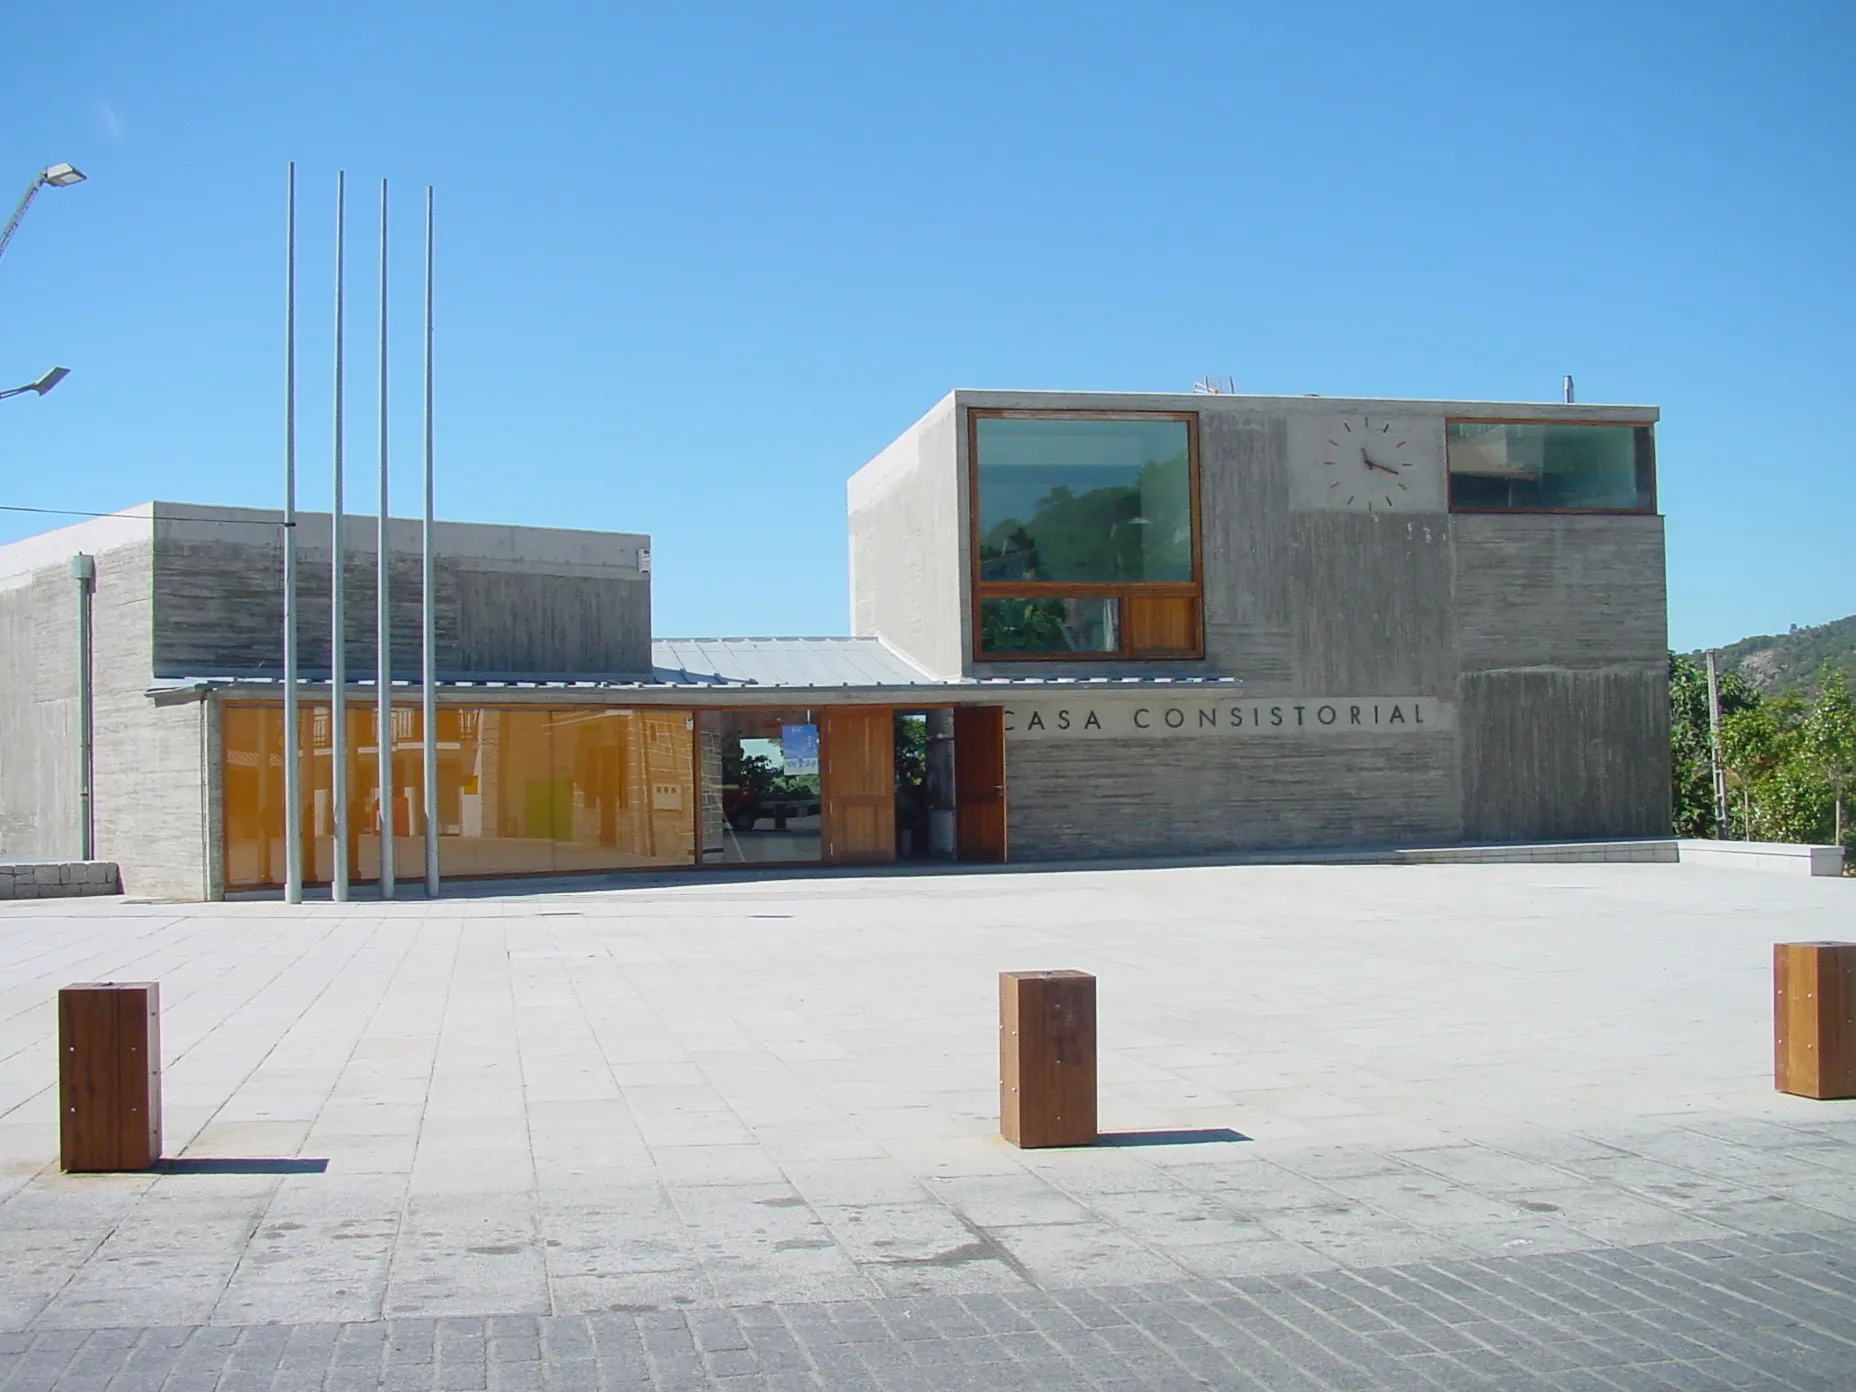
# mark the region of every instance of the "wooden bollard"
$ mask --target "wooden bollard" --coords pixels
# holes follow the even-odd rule
[[[1001,1135],[1020,1148],[1087,1146],[1097,1143],[1096,978],[1078,970],[1036,972],[1004,972],[1000,976]]]
[[[1774,944],[1775,1087],[1784,1092],[1821,1100],[1856,1098],[1856,942],[1805,942]]]
[[[158,984],[153,982],[75,984],[59,991],[60,1156],[65,1172],[141,1171],[151,1169],[161,1156],[161,1067]]]

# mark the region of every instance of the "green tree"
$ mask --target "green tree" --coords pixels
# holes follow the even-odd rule
[[[1670,652],[1672,785],[1675,834],[1687,837],[1712,838],[1717,835],[1717,817],[1713,793],[1710,721],[1705,667],[1689,658]],[[1719,687],[1723,718],[1760,707],[1760,695],[1736,672],[1721,673]],[[1718,835],[1731,836],[1732,828],[1720,828]]]
[[[1795,700],[1780,697],[1767,699],[1722,719],[1722,741],[1730,785],[1731,837],[1780,842],[1807,840],[1819,806],[1808,770],[1799,764],[1797,728],[1803,713]]]
[[[926,716],[908,715],[898,721],[895,743],[895,778],[898,786],[918,787],[925,783],[927,775],[928,723]]]
[[[780,776],[771,759],[761,755],[736,752],[724,754],[722,761],[723,782],[736,785],[744,794],[762,795],[771,791]]]
[[[1069,646],[1065,631],[1065,611],[1061,601],[1033,599],[997,599],[982,603],[982,650],[989,652],[1062,652]]]
[[[1800,754],[1819,772],[1830,791],[1833,807],[1832,832],[1834,844],[1843,845],[1849,825],[1845,809],[1856,780],[1856,709],[1845,674],[1826,666],[1820,679],[1817,697],[1799,728]]]

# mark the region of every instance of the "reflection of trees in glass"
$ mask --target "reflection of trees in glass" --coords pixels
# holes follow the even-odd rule
[[[981,540],[982,579],[1041,579],[1041,566],[1036,544],[1021,522],[1014,518],[999,523]]]
[[[911,715],[900,717],[896,724],[895,747],[895,777],[899,786],[918,787],[926,781],[928,736],[926,717]]]
[[[820,788],[819,775],[787,775],[781,772],[767,756],[737,752],[724,753],[722,761],[723,783],[738,787],[742,794],[763,798],[817,796]]]
[[[772,761],[765,756],[736,752],[724,753],[722,764],[723,782],[737,786],[745,794],[764,795],[772,791],[780,776]]]
[[[1070,646],[1065,629],[1065,609],[1062,600],[1018,599],[985,600],[981,605],[982,619],[981,649],[990,652],[1043,652],[1068,650]]]
[[[1064,484],[1054,487],[1040,499],[1030,520],[1009,517],[992,524],[980,541],[983,580],[1086,581],[1190,580],[1191,576],[1191,530],[1187,462],[1183,455],[1142,465],[1136,483],[1095,488],[1079,494]]]

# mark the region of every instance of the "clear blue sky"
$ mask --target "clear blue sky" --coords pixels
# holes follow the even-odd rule
[[[1856,4],[1821,3],[982,5],[240,4],[26,5],[9,17],[0,110],[0,200],[49,161],[74,161],[91,181],[42,194],[0,269],[0,386],[30,380],[57,362],[74,374],[51,396],[0,401],[0,504],[107,510],[150,497],[270,506],[280,495],[281,188],[290,158],[302,177],[304,506],[326,506],[328,254],[334,170],[347,169],[351,188],[352,498],[371,508],[374,180],[395,181],[398,498],[417,510],[417,207],[425,182],[440,191],[442,515],[646,531],[655,535],[657,631],[666,634],[843,632],[846,624],[843,480],[952,386],[1180,391],[1209,371],[1256,392],[1552,400],[1571,371],[1585,400],[1660,404],[1661,499],[1669,520],[1672,642],[1684,648],[1856,612],[1850,524],[1855,507]],[[54,520],[0,513],[0,541]]]

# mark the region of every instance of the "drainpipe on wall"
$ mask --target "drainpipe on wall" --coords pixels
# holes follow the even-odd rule
[[[91,623],[95,568],[94,556],[79,552],[71,558],[71,572],[77,583],[78,826],[79,859],[86,861],[94,860],[94,825],[92,812],[93,746],[92,721],[92,640]]]

